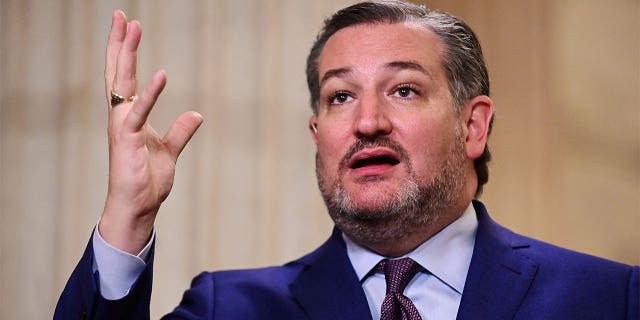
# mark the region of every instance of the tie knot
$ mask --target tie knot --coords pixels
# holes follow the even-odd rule
[[[386,259],[381,261],[378,265],[378,270],[384,271],[387,288],[387,293],[402,293],[408,283],[415,275],[421,269],[420,265],[410,258],[401,258],[403,259],[390,260]]]

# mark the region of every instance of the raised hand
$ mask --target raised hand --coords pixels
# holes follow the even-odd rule
[[[122,11],[115,11],[113,15],[106,51],[105,80],[105,88],[108,104],[109,176],[108,193],[104,210],[99,225],[100,234],[111,245],[126,252],[136,254],[144,247],[150,236],[158,209],[169,193],[173,184],[176,162],[180,153],[203,121],[201,115],[195,112],[186,112],[178,117],[162,139],[147,122],[149,114],[166,83],[166,76],[163,70],[158,71],[141,93],[137,95],[136,67],[137,61],[137,50],[141,37],[141,28],[139,22],[133,20],[129,22]],[[125,98],[122,102],[112,104],[112,94]]]

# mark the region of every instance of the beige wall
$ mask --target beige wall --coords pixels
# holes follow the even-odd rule
[[[152,306],[154,318],[174,307],[192,277],[202,270],[280,264],[309,251],[326,238],[331,227],[315,184],[313,169],[314,150],[306,129],[309,112],[303,72],[305,55],[323,18],[346,1],[253,0],[237,1],[52,1],[0,0],[0,14],[0,319],[50,319],[58,295],[81,253],[104,203],[107,165],[105,130],[106,115],[102,79],[103,50],[112,10],[120,7],[143,24],[139,77],[145,83],[157,68],[166,68],[170,80],[151,120],[162,131],[178,113],[191,108],[204,114],[205,124],[180,159],[175,186],[159,217],[155,285]],[[431,6],[446,9],[466,19],[477,30],[486,51],[498,116],[491,143],[495,154],[490,182],[483,197],[496,219],[520,232],[578,250],[629,263],[640,264],[640,30],[639,1],[536,1],[499,1],[432,1]]]

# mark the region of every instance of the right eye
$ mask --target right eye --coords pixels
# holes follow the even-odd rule
[[[335,93],[329,97],[328,102],[331,105],[340,105],[349,102],[353,100],[353,98],[348,92],[340,91]]]

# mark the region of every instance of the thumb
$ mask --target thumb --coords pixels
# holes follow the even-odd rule
[[[178,118],[177,118],[163,138],[163,141],[165,145],[174,159],[177,159],[180,154],[193,135],[203,122],[203,117],[199,113],[192,111],[181,114]]]

